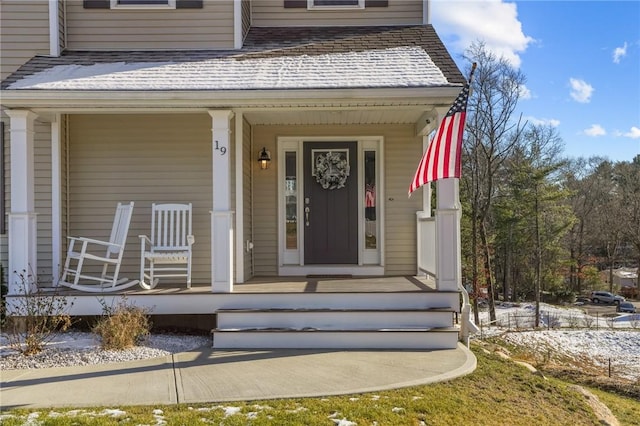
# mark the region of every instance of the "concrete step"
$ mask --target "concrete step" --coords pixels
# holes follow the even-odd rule
[[[391,329],[448,327],[453,324],[453,312],[447,308],[421,309],[404,310],[396,309],[389,310],[359,309],[346,309],[340,310],[330,309],[241,309],[221,310],[217,311],[217,325],[218,329],[235,328],[284,328],[301,329],[308,328],[328,330],[361,329],[376,329],[387,328]]]
[[[218,328],[213,330],[213,348],[220,349],[260,349],[291,348],[308,349],[312,348],[323,349],[449,349],[457,347],[458,335],[458,327],[438,327],[436,328],[357,329],[332,330],[307,328],[300,329],[288,328],[232,328],[222,329]]]

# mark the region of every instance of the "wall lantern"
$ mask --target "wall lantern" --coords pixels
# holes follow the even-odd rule
[[[262,170],[268,169],[271,159],[270,152],[266,150],[266,149],[264,146],[258,158],[258,161]]]

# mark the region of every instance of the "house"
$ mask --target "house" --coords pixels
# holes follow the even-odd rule
[[[623,296],[631,298],[635,298],[638,292],[636,284],[638,275],[637,274],[637,268],[622,267],[612,271],[606,270],[601,271],[601,277],[605,283],[609,283],[611,275],[612,278],[612,288]]]
[[[41,287],[57,287],[65,257],[67,236],[106,238],[117,202],[136,202],[120,274],[136,278],[140,262],[138,235],[149,233],[152,202],[193,203],[193,286],[188,290],[179,280],[163,282],[154,290],[133,289],[99,295],[68,291],[76,315],[100,314],[104,301],[111,303],[122,295],[160,315],[216,315],[216,347],[454,347],[468,323],[454,324],[460,308],[460,247],[458,183],[454,178],[437,182],[437,206],[432,206],[429,186],[409,198],[406,191],[429,137],[466,82],[430,23],[428,0],[1,0],[2,54],[3,190],[2,262],[8,269],[9,297],[20,297],[20,282],[13,271],[31,271]],[[316,172],[318,158],[340,171],[335,188]],[[259,157],[270,167],[262,169]]]

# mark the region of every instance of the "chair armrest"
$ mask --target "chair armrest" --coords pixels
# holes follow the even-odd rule
[[[138,236],[141,240],[146,242],[150,245],[151,245],[151,241],[149,237],[145,235],[138,235]]]
[[[99,240],[83,237],[66,237],[69,239],[73,241],[78,241],[86,243],[101,245],[105,246],[120,247],[120,245],[106,241]]]
[[[187,241],[189,245],[193,245],[195,242],[195,237],[192,235],[188,235],[187,237]]]

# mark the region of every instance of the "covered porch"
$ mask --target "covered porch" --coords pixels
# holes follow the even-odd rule
[[[131,199],[137,202],[123,265],[123,274],[136,278],[139,262],[137,235],[148,233],[150,217],[147,210],[152,202],[194,202],[194,224],[198,250],[195,254],[194,289],[207,285],[212,293],[235,292],[234,287],[256,276],[276,277],[310,275],[390,276],[426,272],[436,277],[437,259],[449,263],[455,280],[455,256],[438,256],[435,220],[431,218],[430,193],[403,202],[399,208],[394,195],[404,194],[405,181],[393,177],[396,160],[386,160],[398,149],[413,146],[410,150],[420,153],[432,124],[432,119],[425,119],[425,106],[405,106],[400,117],[391,110],[382,108],[321,110],[312,115],[298,108],[279,111],[213,110],[192,114],[181,111],[172,116],[135,111],[90,112],[37,110],[11,110],[11,140],[12,200],[9,218],[9,254],[11,271],[31,271],[42,283],[56,286],[65,260],[66,236],[104,238],[109,229],[112,209],[116,202]],[[285,183],[285,153],[294,152],[298,143],[308,140],[362,140],[367,131],[379,135],[375,146],[378,211],[375,228],[364,214],[365,201],[360,201],[358,208],[362,219],[356,226],[361,249],[355,262],[345,265],[331,263],[308,265],[300,254],[291,257],[288,211],[280,203],[291,196],[280,189]],[[438,213],[451,215],[458,206],[456,182],[444,181],[438,184]],[[260,170],[255,158],[264,147],[274,151],[271,170]],[[302,253],[305,228],[299,221],[293,247]],[[398,221],[395,217],[408,208],[418,212],[418,221]],[[442,235],[456,235],[455,220],[441,227]],[[162,141],[162,121],[173,127],[170,137]],[[36,171],[42,164],[43,153],[50,168],[49,176]],[[297,193],[297,217],[303,217],[303,195]],[[35,206],[35,200],[47,203],[47,214],[43,216]],[[445,283],[441,278],[437,288],[456,290],[455,282]],[[175,149],[194,152],[182,163]],[[371,229],[375,229],[374,251],[368,251]],[[365,199],[363,180],[359,180],[358,199]],[[35,190],[36,185],[50,189],[49,197]],[[12,277],[10,293],[18,294],[17,281]],[[207,114],[212,134],[205,142]],[[421,224],[426,216],[431,225],[426,232]],[[449,236],[445,249],[456,249]],[[392,116],[397,123],[382,126]],[[326,125],[328,116],[340,121]],[[112,128],[119,123],[123,130],[99,130]],[[412,229],[414,235],[407,240],[405,234]],[[424,119],[425,127],[416,127]]]

